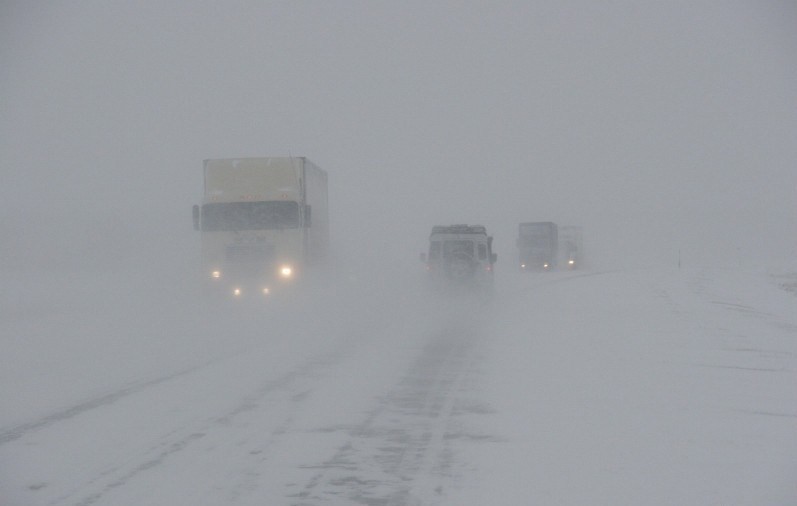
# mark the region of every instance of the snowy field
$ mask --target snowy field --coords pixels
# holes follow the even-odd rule
[[[67,505],[475,505],[775,505],[797,502],[797,299],[794,279],[722,270],[649,269],[517,275],[500,271],[493,300],[467,297],[445,302],[423,291],[418,279],[338,282],[336,287],[261,304],[215,305],[142,276],[62,276],[38,281],[19,273],[4,273],[7,289],[2,295],[0,375],[0,503],[4,506]]]

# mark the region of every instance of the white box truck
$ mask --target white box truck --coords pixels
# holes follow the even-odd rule
[[[564,226],[559,228],[559,237],[560,245],[559,249],[562,255],[562,261],[564,266],[568,269],[573,270],[578,269],[583,267],[584,252],[583,239],[583,231],[581,226]]]
[[[519,233],[517,241],[519,264],[520,270],[524,272],[537,271],[549,271],[556,268],[558,256],[558,226],[552,222],[526,222],[519,224]]]
[[[201,231],[201,251],[202,267],[208,282],[237,297],[248,295],[267,295],[274,290],[294,283],[310,270],[321,267],[327,257],[329,246],[329,227],[327,173],[303,157],[209,159],[204,161],[204,192],[201,204],[193,207],[194,229]]]

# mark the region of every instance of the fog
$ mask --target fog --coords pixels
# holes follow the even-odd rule
[[[632,2],[598,6],[591,2],[522,2],[486,6],[448,2],[401,4],[364,2],[170,3],[107,4],[102,2],[5,3],[0,12],[1,84],[0,155],[5,183],[2,188],[3,258],[13,268],[51,269],[138,263],[171,268],[197,262],[198,239],[190,227],[190,206],[201,197],[201,161],[206,158],[250,156],[307,156],[329,173],[333,236],[337,253],[348,262],[416,259],[434,223],[483,223],[495,236],[500,259],[514,258],[517,222],[547,220],[584,226],[592,260],[610,264],[675,264],[679,249],[684,263],[781,270],[792,264],[797,246],[797,184],[795,131],[797,10],[790,2],[735,2],[719,4],[686,2],[644,7]]]
[[[292,383],[291,368],[313,352],[362,356],[375,385],[359,385],[376,398],[422,348],[458,317],[478,328],[474,342],[494,331],[498,343],[491,367],[513,364],[510,376],[488,379],[487,393],[521,379],[527,352],[536,361],[535,382],[553,374],[576,390],[583,379],[596,380],[595,392],[627,384],[631,395],[647,408],[646,387],[660,394],[678,377],[681,355],[702,357],[733,328],[753,335],[760,329],[736,313],[731,323],[702,297],[746,293],[747,282],[758,289],[744,301],[781,327],[766,335],[774,370],[793,371],[793,294],[771,294],[768,278],[673,279],[678,267],[770,276],[797,272],[797,6],[792,1],[662,2],[531,1],[490,3],[446,1],[84,2],[7,0],[0,5],[0,274],[6,385],[24,379],[23,389],[6,388],[0,464],[17,455],[14,439],[73,412],[66,408],[120,387],[121,396],[199,368],[210,386],[219,377],[230,390],[196,401],[194,417],[218,417],[223,405],[239,387],[256,391],[258,359]],[[238,306],[215,307],[196,297],[200,283],[200,237],[192,228],[191,207],[201,201],[204,158],[305,156],[328,173],[334,284],[304,295],[314,310],[290,309],[295,299],[276,300],[265,313]],[[433,224],[483,224],[495,239],[497,307],[520,320],[493,320],[481,306],[449,306],[415,293],[424,273],[417,255],[426,249]],[[533,221],[582,226],[589,273],[639,269],[645,282],[623,273],[605,282],[589,279],[571,293],[547,279],[532,289],[516,279],[518,223]],[[565,370],[525,348],[526,294],[548,315],[540,328],[554,337],[563,322],[586,342],[595,327],[620,341],[596,353],[619,367],[615,377],[567,375],[589,361],[591,352],[565,341],[576,357]],[[47,504],[74,503],[114,477],[115,462],[70,484],[69,463],[51,468],[73,496],[51,485]],[[638,287],[660,283],[685,302],[715,335],[689,320],[673,320],[659,300],[640,302]],[[0,494],[13,488],[20,503],[42,488],[21,470],[0,476]],[[676,387],[699,400],[713,398],[709,373],[694,367]],[[635,380],[621,375],[638,350],[661,373],[634,391]],[[667,349],[668,340],[635,342],[651,321],[677,337],[678,351]],[[241,362],[241,386],[229,375],[200,368],[232,356]],[[568,469],[567,433],[543,444]],[[728,450],[728,462],[745,464],[747,452],[768,449],[751,443]],[[760,469],[794,470],[792,438],[778,461]],[[641,317],[615,312],[604,286],[627,307],[639,303]],[[608,411],[592,430],[622,431]],[[722,414],[698,411],[707,435]],[[786,406],[794,395],[779,383],[772,397]],[[564,312],[574,296],[586,310],[577,319]],[[366,397],[350,389],[343,400],[360,409]],[[569,354],[554,338],[541,348],[563,357]],[[533,398],[547,402],[561,392],[540,387]],[[767,442],[777,448],[789,428],[780,427]],[[642,477],[635,498],[644,498],[653,480]],[[659,351],[679,364],[670,370],[659,366]],[[152,394],[154,418],[171,422]],[[495,400],[506,412],[516,407],[509,396]],[[683,420],[675,407],[659,425]],[[762,383],[743,383],[754,400]],[[262,342],[263,328],[270,330],[271,355]],[[561,421],[553,416],[543,421],[554,433]],[[499,427],[522,435],[514,420]],[[596,462],[611,449],[586,452]],[[672,441],[662,438],[648,444],[666,449]],[[579,419],[563,399],[567,420]],[[759,344],[732,343],[747,352]],[[698,475],[705,458],[689,467]],[[600,395],[583,401],[599,407]],[[658,407],[643,414],[656,421]],[[296,455],[296,470],[308,464]]]

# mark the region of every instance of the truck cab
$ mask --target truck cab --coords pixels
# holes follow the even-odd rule
[[[558,256],[558,226],[552,222],[527,222],[519,224],[519,234],[516,242],[518,249],[518,262],[521,272],[540,271],[550,271],[556,269]]]
[[[329,229],[326,173],[304,157],[261,157],[251,158],[209,159],[204,161],[204,191],[201,205],[193,206],[194,229],[200,231],[203,278],[211,289],[225,292],[237,298],[268,295],[275,290],[288,290],[312,268],[318,269],[324,262],[328,248]]]
[[[421,254],[425,261],[430,280],[435,288],[443,289],[470,288],[487,288],[493,285],[493,268],[498,256],[492,251],[493,238],[487,235],[486,228],[480,225],[452,225],[448,226],[434,226],[430,235],[428,255]]]

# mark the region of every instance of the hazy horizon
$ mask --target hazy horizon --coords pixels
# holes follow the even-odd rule
[[[797,142],[797,63],[797,8],[790,2],[673,3],[511,2],[488,6],[477,3],[270,2],[225,4],[168,2],[125,4],[12,1],[0,8],[1,159],[5,181],[1,191],[4,234],[3,256],[12,269],[115,264],[115,259],[145,263],[163,259],[163,267],[198,259],[198,239],[191,228],[190,207],[200,199],[202,159],[251,156],[307,156],[329,173],[333,241],[340,257],[372,262],[417,257],[433,224],[482,222],[495,236],[500,268],[514,267],[516,226],[524,220],[583,226],[592,261],[615,265],[675,264],[680,250],[684,263],[782,271],[797,268]]]

